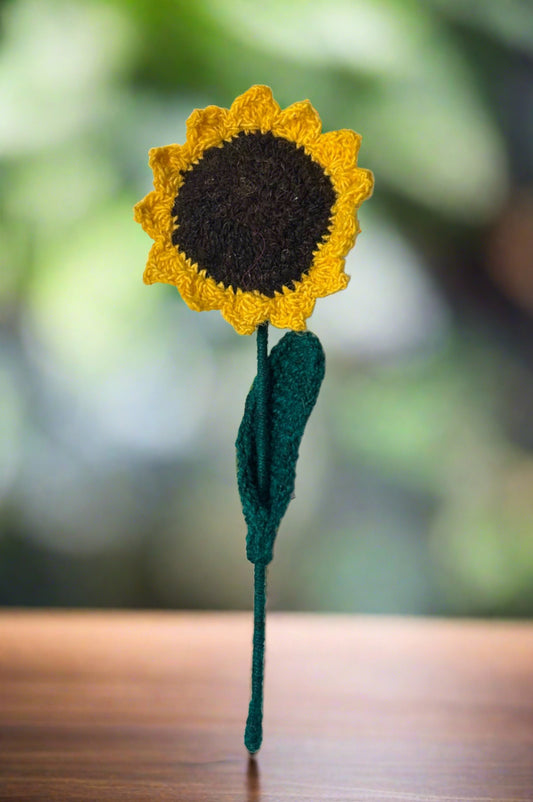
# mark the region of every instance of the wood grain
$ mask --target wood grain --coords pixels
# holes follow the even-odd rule
[[[248,699],[251,628],[251,614],[164,613],[6,612],[0,614],[0,800],[72,802],[147,802],[184,800],[188,802],[276,802],[313,800],[375,802],[520,802],[533,800],[533,628],[531,624],[273,614],[268,619],[265,703],[265,741],[256,763],[249,762],[242,741]]]

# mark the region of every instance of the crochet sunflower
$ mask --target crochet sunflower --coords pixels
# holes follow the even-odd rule
[[[154,190],[135,206],[135,218],[154,241],[143,276],[146,284],[161,282],[175,285],[190,308],[197,311],[218,309],[239,334],[251,334],[264,322],[297,331],[303,331],[317,299],[345,288],[350,278],[344,273],[344,258],[353,245],[358,232],[357,209],[373,190],[372,172],[356,166],[361,137],[349,129],[322,133],[320,117],[308,100],[297,102],[282,110],[267,86],[254,86],[234,101],[229,110],[213,106],[194,111],[188,119],[186,142],[151,149],[149,162],[154,174]]]
[[[229,110],[213,106],[194,111],[188,120],[186,144],[152,148],[149,161],[154,174],[154,189],[135,208],[135,218],[154,241],[144,273],[145,283],[165,282],[176,286],[187,304],[196,311],[218,309],[239,334],[257,333],[257,374],[247,398],[237,440],[237,479],[247,529],[246,542],[247,557],[254,565],[254,625],[251,696],[244,740],[250,754],[256,754],[262,742],[262,731],[266,590],[266,569],[271,560],[278,528],[293,494],[299,446],[307,420],[316,402],[325,370],[325,357],[318,338],[304,329],[317,299],[347,287],[349,278],[344,271],[344,260],[358,233],[357,209],[373,190],[372,172],[356,166],[360,135],[346,129],[322,134],[320,117],[308,101],[297,102],[282,111],[267,86],[254,86],[234,101]],[[268,323],[290,330],[268,354]]]

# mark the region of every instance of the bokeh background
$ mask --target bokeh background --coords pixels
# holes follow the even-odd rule
[[[533,5],[527,0],[296,0],[94,1],[13,0],[0,6],[0,604],[239,608],[250,607],[252,570],[244,556],[245,533],[236,486],[234,440],[255,366],[255,338],[238,337],[217,312],[198,315],[187,310],[174,288],[141,284],[150,240],[132,220],[132,205],[152,188],[146,153],[151,146],[184,141],[186,117],[195,106],[227,105],[253,83],[269,83],[282,106],[307,97],[321,113],[325,130],[348,126],[363,134],[360,164],[375,171],[376,195],[360,210],[362,233],[347,263],[352,280],[347,291],[318,302],[311,324],[327,351],[327,377],[302,444],[295,497],[280,531],[270,578],[270,606],[281,609],[529,616],[533,611]]]

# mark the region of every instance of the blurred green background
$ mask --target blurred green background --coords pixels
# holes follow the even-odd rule
[[[255,366],[255,339],[238,336],[217,312],[199,315],[187,310],[174,288],[141,283],[150,240],[132,220],[132,205],[152,188],[146,153],[151,146],[184,141],[186,117],[195,106],[227,105],[253,83],[268,83],[282,106],[308,97],[321,114],[325,130],[350,127],[364,135],[359,164],[375,171],[376,194],[360,211],[362,233],[346,265],[353,278],[347,291],[319,302],[309,326],[320,336],[328,358],[325,384],[304,438],[294,500],[280,530],[270,577],[270,606],[279,609],[531,616],[533,610],[533,5],[525,0],[291,0],[235,0],[75,2],[16,0],[0,4],[0,603],[7,605],[71,605],[149,607],[240,608],[251,606],[251,566],[245,561],[245,533],[236,486],[234,440]]]

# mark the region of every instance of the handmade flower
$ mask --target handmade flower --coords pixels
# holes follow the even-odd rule
[[[163,282],[175,285],[188,305],[196,311],[219,309],[239,334],[257,333],[257,374],[248,395],[236,442],[238,487],[247,528],[245,553],[254,567],[254,624],[251,695],[244,740],[251,755],[257,753],[262,741],[263,691],[267,565],[271,562],[278,529],[293,494],[299,448],[305,427],[316,401],[325,372],[325,357],[319,338],[304,328],[317,298],[345,288],[349,280],[344,271],[344,258],[353,245],[358,229],[356,210],[373,190],[373,174],[356,166],[360,136],[346,129],[322,134],[320,117],[308,101],[298,102],[281,111],[267,86],[255,86],[236,99],[229,110],[213,106],[195,112],[188,118],[186,143],[151,149],[150,157],[155,189],[135,207],[135,218],[154,240],[144,275],[145,283]],[[268,353],[268,322],[280,328],[291,328]]]
[[[350,278],[344,273],[344,258],[353,245],[358,229],[356,210],[372,192],[373,179],[370,171],[356,167],[360,136],[347,129],[321,134],[321,120],[309,101],[297,102],[282,111],[267,86],[254,86],[234,101],[229,110],[213,106],[194,111],[188,119],[186,143],[154,148],[149,152],[155,187],[135,208],[135,218],[154,241],[144,273],[145,284],[159,282],[175,284],[188,306],[197,311],[218,309],[239,334],[252,334],[261,323],[268,322],[279,328],[303,331],[317,299],[345,288]]]

